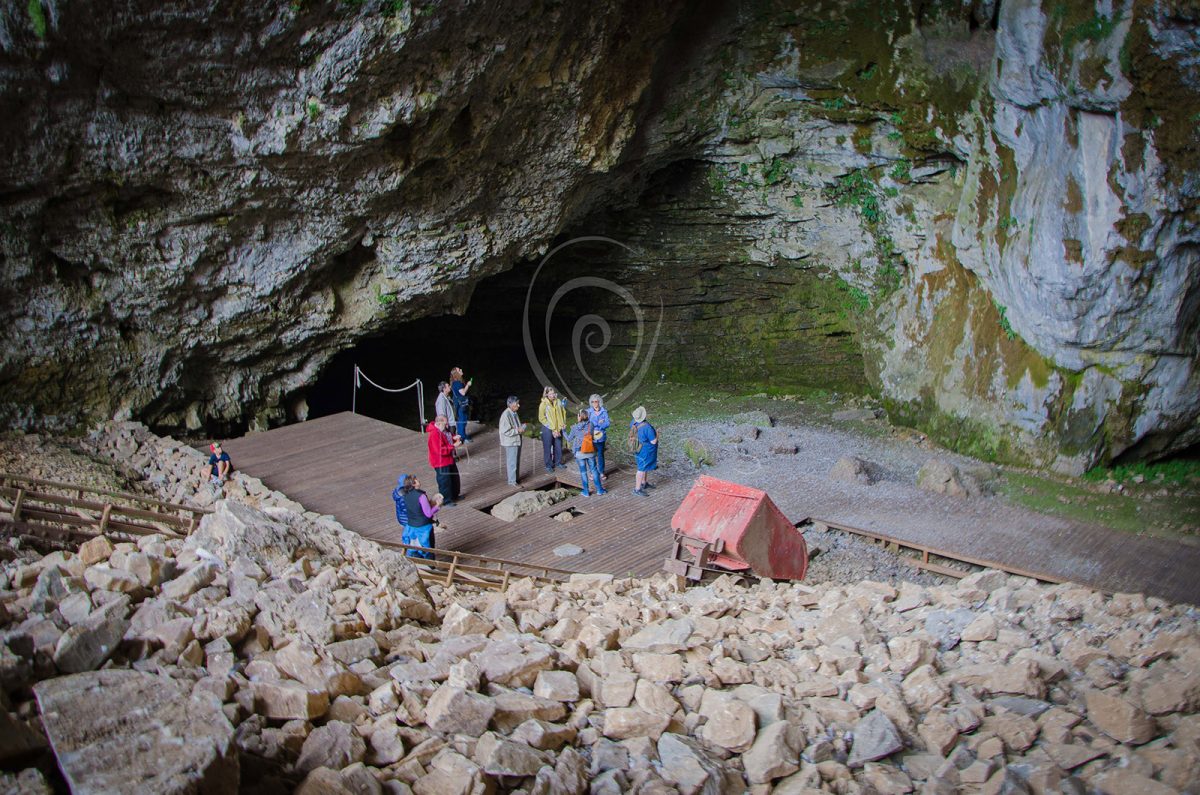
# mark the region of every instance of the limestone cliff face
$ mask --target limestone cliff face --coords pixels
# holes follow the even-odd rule
[[[465,309],[477,280],[538,256],[559,232],[604,233],[631,242],[636,253],[607,260],[608,275],[636,289],[671,284],[658,370],[685,377],[876,390],[895,419],[914,423],[966,451],[1077,470],[1122,454],[1154,455],[1200,443],[1200,233],[1197,206],[1198,9],[1186,2],[765,3],[415,3],[179,4],[42,3],[0,11],[2,134],[12,157],[3,164],[4,339],[0,371],[6,419],[44,424],[117,413],[168,426],[279,415],[336,351],[415,317]]]
[[[921,426],[949,445],[988,457],[1033,462],[1075,472],[1122,454],[1154,455],[1200,442],[1200,340],[1200,269],[1196,153],[1200,82],[1198,14],[1187,4],[1050,4],[1018,0],[1003,3],[915,10],[907,4],[825,4],[743,21],[743,40],[773,46],[729,67],[703,154],[711,187],[738,207],[722,213],[763,285],[786,285],[769,315],[795,311],[811,322],[839,303],[853,315],[866,376],[896,420]],[[799,369],[800,363],[781,355],[766,381],[844,387],[835,367]],[[831,276],[820,302],[793,301],[789,287],[806,272]],[[660,274],[703,272],[706,257],[677,246]],[[738,311],[729,315],[751,331],[741,350],[785,350]],[[844,340],[845,324],[826,326],[826,341],[807,339],[831,355]],[[757,357],[721,362],[743,379],[752,378]],[[788,341],[805,342],[804,334],[789,329]]]

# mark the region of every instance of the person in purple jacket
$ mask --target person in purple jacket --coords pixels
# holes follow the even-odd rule
[[[420,481],[414,476],[409,476],[402,490],[405,503],[406,523],[402,543],[425,547],[436,547],[434,532],[434,518],[440,509],[443,500],[442,495],[436,495],[431,502],[427,495],[420,487]],[[426,559],[433,559],[433,553],[417,550],[405,550],[408,556]]]

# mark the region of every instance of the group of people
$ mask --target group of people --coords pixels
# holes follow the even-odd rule
[[[567,441],[579,468],[583,496],[590,496],[593,489],[597,495],[607,494],[605,451],[612,422],[601,395],[593,393],[588,400],[588,407],[577,410],[574,423],[568,427],[568,412],[566,400],[551,386],[545,386],[538,412],[543,450],[543,462],[548,474],[567,466],[563,458],[563,441]],[[645,408],[639,406],[633,413],[629,436],[629,449],[637,455],[638,471],[634,493],[646,497],[647,473],[657,468],[657,433],[647,420]],[[522,427],[516,414],[519,403],[515,397],[510,397],[508,410],[501,424],[502,445],[507,433],[515,446],[508,460],[509,485],[515,485],[519,461],[519,438],[512,439],[512,428]]]
[[[439,383],[434,418],[426,427],[429,465],[434,469],[439,493],[430,499],[414,475],[400,474],[392,494],[398,522],[403,526],[403,542],[415,546],[434,547],[435,516],[442,510],[453,506],[461,497],[461,478],[456,461],[459,451],[471,440],[467,433],[469,392],[474,379],[464,379],[461,367],[450,370],[450,380]],[[605,456],[612,420],[600,394],[591,394],[587,406],[574,413],[575,423],[569,423],[567,401],[551,386],[545,387],[537,410],[545,471],[550,474],[567,466],[563,457],[565,440],[579,468],[583,496],[608,494]],[[657,469],[658,438],[656,429],[648,422],[646,409],[640,405],[633,411],[628,433],[627,449],[635,455],[637,469],[633,493],[645,497],[654,486],[648,482],[648,473]],[[519,486],[522,440],[529,426],[520,419],[521,398],[511,394],[497,425],[508,486]],[[430,558],[430,554],[410,550],[410,554]]]

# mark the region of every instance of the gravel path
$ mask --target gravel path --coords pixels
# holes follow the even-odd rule
[[[1174,541],[1124,534],[1030,511],[997,496],[953,497],[917,489],[917,473],[931,458],[949,462],[985,484],[999,473],[994,466],[932,446],[918,434],[892,434],[883,420],[861,419],[842,422],[808,416],[799,425],[785,421],[761,430],[756,439],[747,423],[733,420],[681,423],[662,427],[669,477],[689,482],[698,474],[683,450],[685,437],[701,444],[716,462],[703,473],[766,490],[788,517],[796,521],[811,517],[865,529],[973,557],[1040,571],[1050,570],[1062,577],[1112,590],[1142,590],[1182,601],[1200,601],[1195,584],[1188,585],[1185,567],[1200,565],[1200,550]],[[830,546],[850,563],[840,567],[832,554],[828,563],[814,564],[812,576],[849,581],[864,575],[879,580],[912,579],[910,566],[894,559],[870,544],[856,539]],[[830,477],[830,469],[846,455],[866,460],[877,481],[869,485]],[[869,565],[859,559],[879,561]]]

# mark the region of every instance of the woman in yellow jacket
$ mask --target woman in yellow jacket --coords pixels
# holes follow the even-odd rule
[[[541,434],[544,456],[544,462],[547,473],[553,473],[555,466],[567,467],[562,458],[562,437],[567,426],[566,401],[558,396],[556,390],[550,386],[546,386],[543,391],[543,397],[540,403],[538,415],[542,427]]]

